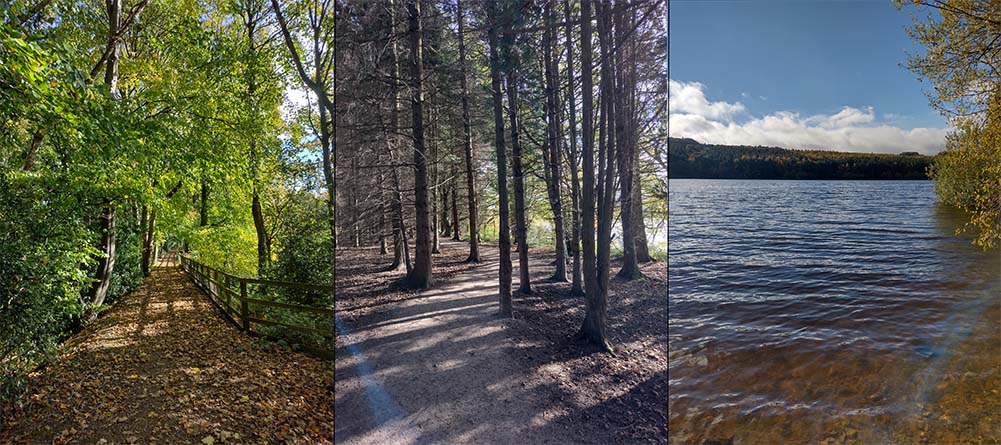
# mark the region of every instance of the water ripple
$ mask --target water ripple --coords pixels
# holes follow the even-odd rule
[[[911,380],[934,369],[929,363],[941,357],[974,324],[985,305],[998,299],[1001,253],[980,251],[970,245],[970,237],[955,234],[966,221],[964,214],[937,204],[930,181],[777,181],[673,180],[670,184],[669,243],[670,374],[672,417],[684,406],[691,417],[706,410],[729,407],[749,416],[781,409],[784,413],[801,412],[804,419],[819,415],[879,415],[908,411],[919,390]]]

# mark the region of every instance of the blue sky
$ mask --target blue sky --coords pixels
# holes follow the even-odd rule
[[[683,1],[671,0],[670,71],[672,82],[672,136],[691,136],[704,142],[773,145],[804,148],[883,152],[918,151],[931,154],[943,148],[947,121],[930,107],[923,92],[931,87],[902,66],[909,52],[920,52],[903,29],[912,22],[911,13],[926,14],[909,6],[900,12],[890,0],[854,1],[757,0],[747,1],[719,0]]]

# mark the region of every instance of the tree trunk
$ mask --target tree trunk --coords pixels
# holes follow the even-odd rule
[[[331,258],[333,260],[336,248],[336,223],[335,219],[336,211],[335,201],[336,191],[336,184],[333,172],[334,147],[331,141],[331,123],[328,119],[326,109],[327,108],[320,106],[320,137],[323,159],[323,166],[324,178],[328,196],[325,201],[327,207],[328,223],[332,245]]]
[[[107,61],[105,76],[105,84],[109,87],[109,91],[114,95],[117,91],[119,56],[118,41],[119,39],[117,35],[121,24],[121,16],[122,0],[106,0],[109,25],[109,33],[108,38],[110,49]]]
[[[407,6],[409,15],[408,19],[411,48],[411,94],[413,149],[415,168],[415,192],[416,236],[415,264],[408,281],[412,286],[422,289],[431,287],[433,283],[432,276],[431,233],[429,209],[428,186],[427,151],[425,145],[423,116],[424,112],[423,83],[422,28],[419,0],[408,0]]]
[[[143,216],[142,221],[143,232],[142,239],[142,259],[141,268],[144,277],[149,276],[153,255],[155,235],[156,209],[144,205],[142,211]]]
[[[615,25],[614,40],[617,44],[613,59],[613,68],[615,72],[613,79],[613,87],[615,106],[615,133],[616,161],[618,166],[620,191],[619,195],[623,251],[623,264],[616,276],[629,280],[638,279],[641,275],[637,261],[635,247],[635,225],[632,214],[634,159],[633,151],[635,147],[630,123],[632,110],[629,102],[632,86],[624,67],[624,63],[636,63],[625,58],[625,53],[628,48],[627,37],[625,33],[624,14],[620,11],[615,14]]]
[[[604,153],[600,158],[605,161],[605,171],[601,185],[603,189],[599,195],[601,199],[597,206],[598,219],[597,224],[597,263],[596,267],[600,300],[596,304],[600,309],[602,329],[607,326],[607,297],[609,289],[611,233],[615,201],[614,187],[616,172],[615,154],[618,148],[616,144],[617,134],[615,123],[619,113],[614,97],[614,83],[616,67],[612,58],[614,47],[612,36],[611,5],[601,4],[602,16],[604,23],[604,33],[599,29],[599,36],[602,45],[602,63],[603,73],[601,82],[608,85],[601,98],[603,103],[607,103],[605,125],[607,136]]]
[[[597,258],[595,252],[596,244],[595,221],[596,223],[595,207],[597,200],[595,174],[593,107],[593,73],[591,37],[592,33],[591,18],[591,0],[582,0],[581,4],[582,100],[583,123],[582,128],[583,137],[582,146],[583,155],[582,214],[582,239],[583,275],[586,293],[585,302],[585,317],[580,331],[582,337],[604,350],[611,351],[606,332],[606,313],[607,295],[602,287],[598,275]]]
[[[391,101],[389,115],[389,127],[384,133],[391,166],[391,174],[393,185],[393,197],[391,201],[393,226],[394,258],[389,270],[398,270],[404,267],[408,277],[413,272],[413,266],[410,256],[403,210],[403,195],[399,172],[397,165],[396,135],[399,130],[399,91],[398,84],[400,76],[398,50],[396,40],[391,38],[390,53],[391,72],[393,77],[389,83],[391,91]],[[389,0],[390,34],[396,34],[396,6],[394,0]]]
[[[248,142],[249,163],[252,187],[252,204],[251,209],[257,240],[257,273],[259,277],[265,277],[269,255],[268,238],[260,200],[260,182],[258,176],[259,164],[256,135],[251,135]],[[245,23],[248,48],[249,48],[252,60],[256,57],[255,32],[256,33],[257,18],[256,14],[260,12],[249,9],[245,11],[247,15]],[[246,99],[248,103],[252,103],[256,93],[256,80],[252,68],[247,75],[247,82]],[[321,125],[323,120],[321,115]]]
[[[451,190],[451,204],[453,228],[452,241],[461,241],[460,226],[460,217],[458,208],[457,189],[457,180],[453,179]]]
[[[573,219],[571,233],[571,247],[573,254],[573,263],[571,273],[571,295],[578,296],[584,296],[581,263],[581,232],[580,187],[578,169],[577,133],[576,112],[576,101],[574,72],[572,26],[572,9],[569,0],[564,0],[565,34],[565,42],[567,58],[568,93],[567,98],[569,105],[570,150],[569,163],[571,174],[571,202]]]
[[[356,248],[361,247],[361,235],[362,229],[361,216],[362,212],[359,208],[359,202],[358,197],[360,193],[358,189],[359,181],[351,181],[348,186],[351,217],[351,238],[352,246]],[[351,157],[350,170],[353,177],[358,178],[357,157]]]
[[[456,2],[459,40],[459,49],[461,76],[461,95],[463,130],[463,136],[468,209],[469,229],[469,255],[466,262],[480,262],[478,245],[479,231],[477,213],[477,205],[472,140],[470,121],[470,112],[465,45],[463,8],[460,0]]]
[[[413,268],[409,254],[407,242],[405,219],[404,221],[402,202],[403,198],[398,171],[394,165],[392,172],[392,176],[394,191],[392,202],[392,221],[393,225],[394,259],[388,270],[398,270],[405,267],[408,276],[412,272]],[[395,156],[390,159],[395,159]]]
[[[638,147],[639,125],[637,86],[638,77],[637,72],[637,64],[634,59],[629,67],[630,76],[630,98],[632,106],[629,118],[630,132],[632,139],[631,150],[633,155],[632,208],[631,216],[634,226],[634,238],[636,261],[640,263],[646,263],[654,261],[650,254],[646,230],[642,196],[642,178],[640,168],[640,151]],[[634,10],[631,17],[632,21],[631,27],[636,25],[638,13]],[[637,52],[635,39],[631,46],[631,54],[635,59]]]
[[[519,138],[518,111],[517,60],[509,60],[507,66],[507,87],[509,118],[511,127],[512,163],[512,171],[514,183],[515,205],[515,218],[516,236],[518,243],[520,284],[518,292],[524,294],[532,293],[529,270],[529,252],[527,238],[527,228],[525,210],[525,191],[522,161],[522,153]]]
[[[449,200],[450,196],[450,188],[443,188],[441,191],[441,235],[445,237],[452,237],[452,227],[453,223],[451,219],[450,204]]]
[[[263,278],[266,274],[267,264],[269,259],[268,246],[268,236],[266,230],[260,199],[255,186],[252,197],[252,213],[257,239],[258,276]]]
[[[547,190],[554,219],[554,231],[556,250],[556,261],[554,274],[552,280],[558,282],[567,282],[566,263],[566,243],[561,186],[562,179],[561,168],[562,163],[560,146],[561,136],[561,122],[558,116],[560,107],[556,78],[558,70],[554,52],[555,28],[555,17],[551,2],[547,2],[545,6],[546,24],[543,47],[545,68],[548,149]]]
[[[108,292],[114,268],[116,256],[116,205],[110,200],[106,200],[102,208],[102,213],[100,217],[100,231],[101,235],[100,246],[102,255],[98,259],[98,264],[94,282],[89,293],[90,304],[94,306],[103,304]],[[87,318],[92,320],[94,313]]]
[[[388,197],[386,192],[385,185],[386,180],[384,171],[381,168],[378,173],[380,192],[379,212],[378,233],[380,251],[380,255],[387,255],[388,253],[385,228],[386,224],[386,215],[387,209],[386,202]]]
[[[499,253],[500,257],[499,268],[499,291],[500,315],[509,318],[513,316],[511,287],[512,281],[511,246],[509,222],[509,212],[507,174],[507,159],[504,139],[503,100],[501,86],[500,62],[498,52],[499,40],[496,27],[498,23],[490,22],[488,30],[490,69],[494,125],[495,129],[495,144],[497,164],[497,183],[499,206]],[[487,10],[496,13],[491,16],[496,20],[497,4],[491,4]]]
[[[431,211],[432,254],[440,254],[439,219],[440,215],[439,210],[439,191],[440,185],[439,176],[439,172],[437,136],[436,130],[437,120],[435,104],[435,95],[432,89],[428,111],[428,142],[431,159],[430,173],[431,177],[430,195]]]
[[[101,237],[99,248],[102,254],[98,261],[98,265],[93,285],[89,294],[92,305],[99,305],[104,302],[113,276],[115,262],[117,229],[116,224],[116,206],[113,199],[105,199],[102,210],[100,227]],[[112,96],[116,95],[117,80],[119,59],[118,54],[117,34],[120,26],[121,0],[107,0],[107,10],[109,27],[108,40],[110,47],[104,80]],[[86,318],[90,319],[97,313],[92,313]]]
[[[314,63],[314,73],[311,79],[306,72],[299,55],[299,51],[295,43],[283,14],[278,0],[271,0],[271,7],[275,17],[285,45],[292,57],[296,71],[303,83],[317,95],[320,120],[320,140],[323,159],[322,163],[327,194],[326,199],[329,229],[332,243],[331,260],[333,260],[336,249],[336,210],[335,205],[336,183],[333,171],[334,158],[336,157],[336,148],[331,141],[331,128],[333,116],[328,120],[328,114],[334,113],[334,105],[327,91],[327,76],[329,72],[324,70],[332,67],[332,63]],[[327,15],[322,14],[310,21],[310,30],[312,31],[314,60],[322,60],[333,51],[333,45],[327,45],[322,40],[324,33],[324,19]],[[333,284],[333,275],[330,280]]]
[[[641,182],[638,169],[634,171],[632,204],[633,208],[632,213],[632,217],[634,224],[634,232],[635,236],[634,241],[637,262],[642,263],[654,262],[654,258],[650,255],[649,244],[646,233],[645,219],[642,200]],[[633,163],[638,163],[635,157]]]
[[[35,131],[32,136],[22,167],[22,171],[32,171],[35,165],[37,153],[41,145],[43,138],[41,131]]]

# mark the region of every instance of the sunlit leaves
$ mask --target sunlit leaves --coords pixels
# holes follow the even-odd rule
[[[978,232],[976,243],[987,248],[1001,244],[1001,6],[997,0],[948,0],[941,3],[915,0],[915,4],[927,6],[935,12],[925,21],[917,20],[908,32],[924,49],[924,53],[911,56],[907,66],[920,77],[932,82],[934,89],[928,96],[932,105],[950,119],[955,130],[948,140],[947,150],[939,156],[930,173],[942,201],[970,212],[971,216],[970,226]]]

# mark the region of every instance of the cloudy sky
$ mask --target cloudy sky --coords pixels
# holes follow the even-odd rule
[[[898,11],[890,1],[701,0],[697,1],[672,0],[671,5],[671,72],[670,129],[673,137],[690,137],[705,143],[782,146],[793,148],[892,153],[911,151],[931,154],[944,149],[947,121],[930,107],[924,93],[930,86],[902,67],[908,52],[918,52],[903,28],[911,22],[910,10]]]

